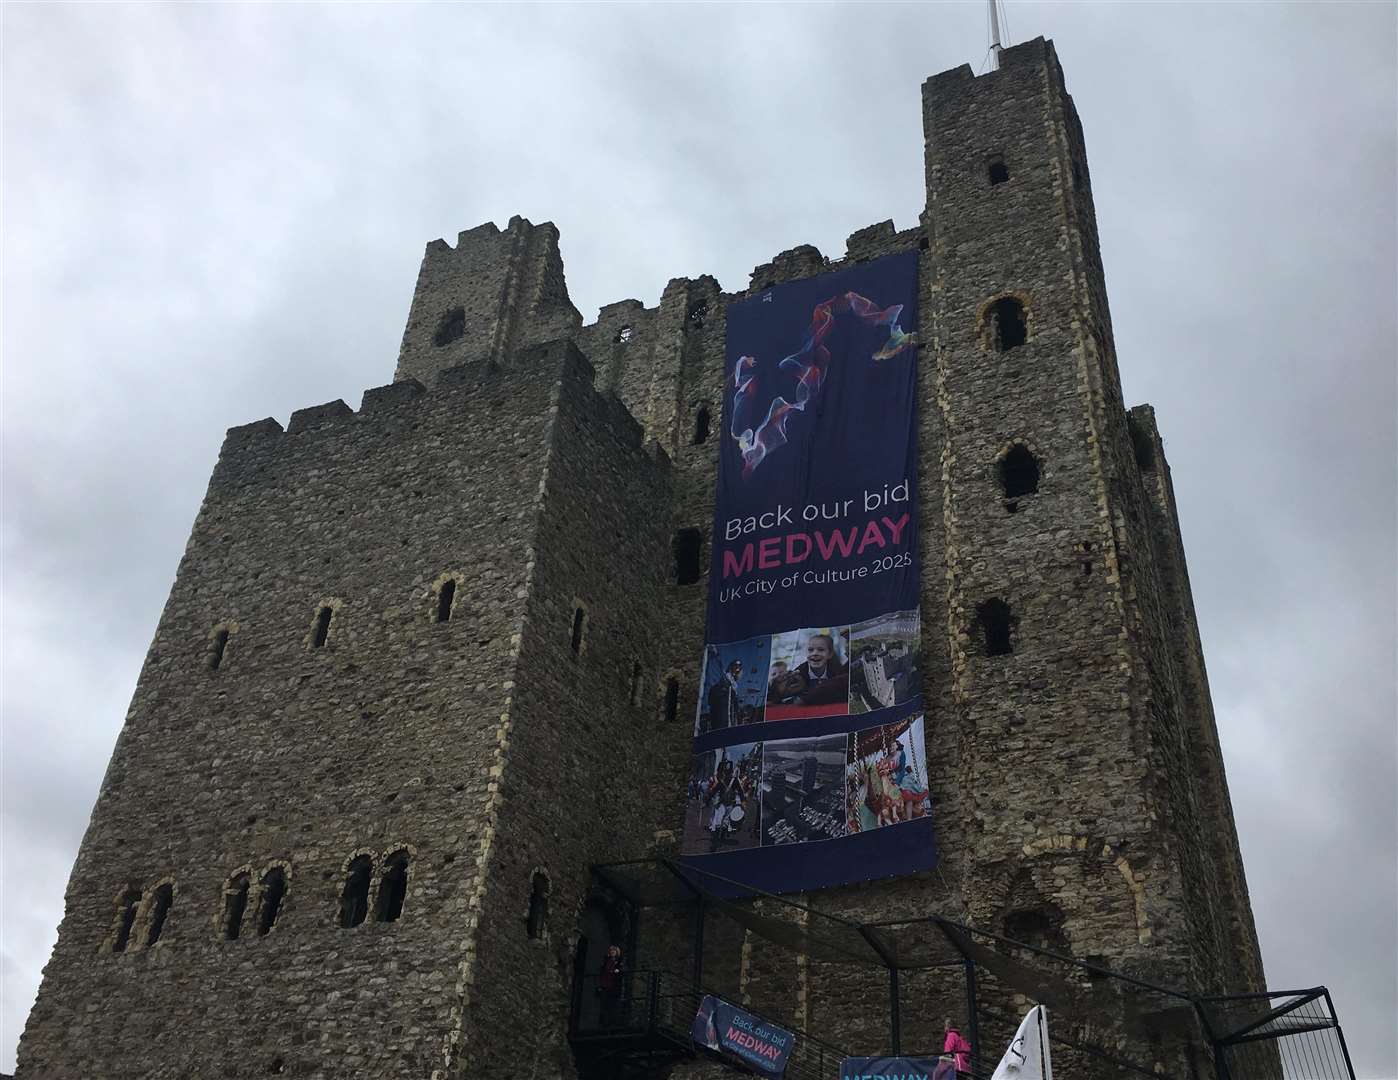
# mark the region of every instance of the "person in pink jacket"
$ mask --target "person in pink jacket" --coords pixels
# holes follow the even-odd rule
[[[950,1054],[954,1056],[954,1066],[957,1073],[963,1076],[969,1076],[971,1072],[971,1060],[972,1046],[963,1036],[949,1017],[945,1022],[945,1033],[943,1049],[943,1054]]]

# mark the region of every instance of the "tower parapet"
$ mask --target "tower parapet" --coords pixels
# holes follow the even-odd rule
[[[402,341],[395,379],[414,378],[429,386],[441,369],[477,360],[500,362],[528,345],[572,336],[583,321],[568,297],[557,229],[551,222],[536,226],[516,215],[503,232],[490,222],[460,233],[455,248],[440,239],[427,244]]]

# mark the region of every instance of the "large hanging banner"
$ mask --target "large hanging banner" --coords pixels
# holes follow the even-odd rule
[[[727,313],[726,388],[711,561],[707,628],[682,853],[695,867],[771,893],[797,891],[924,870],[936,863],[929,799],[919,656],[916,397],[917,251],[778,287],[729,306]]]

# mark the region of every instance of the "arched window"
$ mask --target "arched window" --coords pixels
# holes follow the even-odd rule
[[[465,323],[465,314],[463,306],[459,305],[448,310],[441,318],[433,336],[433,344],[437,347],[442,347],[459,339],[464,335]]]
[[[1023,444],[1016,444],[1001,458],[998,466],[999,478],[1006,499],[1014,499],[1038,492],[1040,473],[1038,461],[1030,451]]]
[[[401,916],[407,891],[408,868],[408,851],[400,850],[388,855],[380,880],[375,909],[375,922],[395,922]]]
[[[991,345],[996,351],[1003,352],[1024,345],[1027,340],[1027,327],[1024,306],[1016,297],[1002,297],[991,305],[988,315],[988,327]]]
[[[710,433],[710,412],[707,404],[699,406],[695,416],[695,424],[692,439],[692,445],[698,445],[705,443]]]
[[[548,913],[548,899],[550,888],[549,880],[544,873],[536,871],[532,877],[526,930],[529,938],[535,940],[542,938],[546,928]]]
[[[990,184],[994,186],[1004,183],[1009,179],[1008,169],[1002,157],[995,157],[988,163],[988,176]]]
[[[688,528],[679,530],[675,535],[672,542],[675,564],[675,583],[679,585],[687,585],[699,582],[701,575],[701,558],[703,543],[703,533],[698,529]]]
[[[323,605],[317,612],[312,641],[312,648],[321,648],[326,644],[332,618],[334,613],[332,608],[328,605]]]
[[[359,855],[350,862],[340,902],[339,923],[342,928],[349,928],[357,926],[364,922],[368,912],[368,895],[372,872],[372,861],[368,855]]]
[[[442,582],[438,589],[436,619],[437,623],[444,623],[450,620],[452,615],[456,588],[455,580],[449,578]]]
[[[581,654],[585,638],[587,618],[585,607],[580,603],[576,603],[572,621],[570,643],[572,654],[576,657]]]
[[[115,926],[115,935],[111,949],[115,953],[124,952],[128,946],[132,930],[136,917],[141,894],[140,890],[134,886],[130,886],[118,897]]]
[[[678,715],[679,693],[679,679],[675,676],[671,676],[666,679],[664,695],[664,716],[667,723],[676,721]]]
[[[209,666],[211,670],[218,670],[223,662],[230,635],[230,631],[226,628],[221,627],[215,631],[209,656]]]
[[[239,873],[230,879],[224,890],[224,907],[221,922],[223,940],[236,940],[240,935],[242,923],[248,900],[250,887],[250,879],[247,873]]]
[[[978,605],[976,616],[986,656],[1010,655],[1013,651],[1013,619],[1008,605],[998,598],[992,598]]]
[[[173,884],[166,882],[155,889],[151,902],[146,943],[146,948],[155,945],[160,938],[173,900]]]
[[[264,936],[270,932],[280,911],[286,892],[286,877],[284,869],[280,867],[272,867],[266,871],[261,880],[261,891],[257,919],[257,932],[259,936]]]

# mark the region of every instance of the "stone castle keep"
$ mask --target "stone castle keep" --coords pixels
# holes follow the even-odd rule
[[[157,630],[70,879],[59,937],[19,1048],[19,1078],[296,1077],[576,1077],[568,1030],[575,971],[597,972],[597,941],[620,931],[596,891],[593,864],[676,854],[700,675],[723,378],[726,303],[760,289],[895,252],[920,249],[919,402],[922,645],[932,803],[941,861],[936,871],[803,896],[814,908],[865,920],[933,912],[1193,992],[1258,990],[1264,984],[1166,461],[1152,408],[1123,406],[1082,130],[1051,43],[1038,39],[1004,51],[1000,70],[978,77],[965,65],[923,85],[927,207],[915,228],[884,222],[854,232],[838,260],[802,245],[756,268],[746,289],[725,294],[711,277],[671,280],[655,308],[623,299],[586,326],[568,298],[557,228],[517,218],[427,245],[392,384],[367,390],[357,412],[340,400],[229,430]],[[870,1054],[882,1051],[885,1000],[796,953],[714,934],[701,944],[731,961],[733,993],[772,1018]],[[927,1049],[959,1003],[908,997],[905,1041]],[[707,1075],[696,1062],[652,1075]]]

